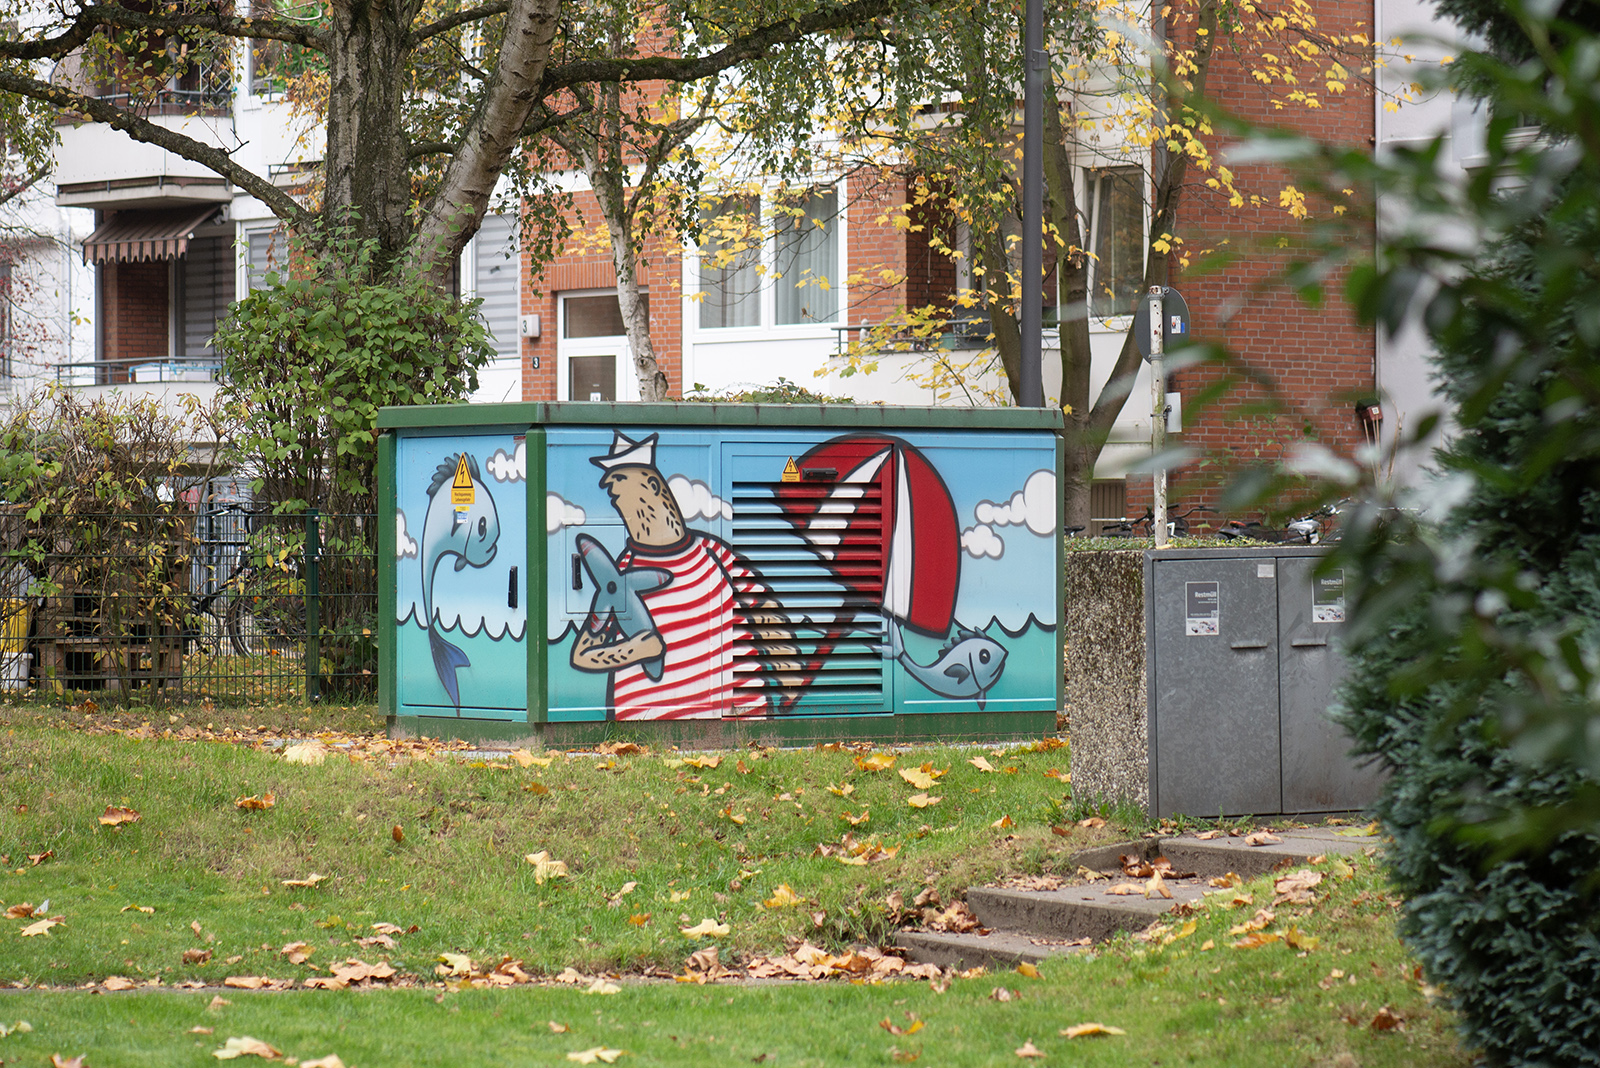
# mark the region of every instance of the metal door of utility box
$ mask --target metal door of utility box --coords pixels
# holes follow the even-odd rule
[[[530,726],[713,720],[703,735],[728,738],[736,722],[782,724],[827,717],[838,727],[768,730],[765,737],[991,736],[1051,732],[1060,698],[1059,411],[698,404],[481,404],[382,410],[378,498],[394,518],[380,525],[380,704],[409,730],[484,735],[483,722],[510,723],[496,737],[531,737]]]
[[[1350,811],[1365,807],[1376,796],[1378,774],[1350,757],[1348,738],[1325,714],[1345,668],[1339,644],[1344,618],[1343,577],[1338,571],[1316,575],[1323,549],[1278,546],[1247,549],[1150,551],[1145,557],[1149,738],[1150,805],[1158,818],[1181,813],[1195,816]]]

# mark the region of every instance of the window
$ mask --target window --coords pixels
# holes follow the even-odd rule
[[[702,240],[699,253],[701,302],[699,324],[702,329],[759,326],[761,320],[759,266],[761,249],[760,216],[760,199],[756,197],[729,197],[712,208],[702,210]]]
[[[809,322],[831,322],[836,314],[837,296],[832,284],[838,258],[837,196],[833,189],[822,192],[814,192],[780,215],[775,239],[776,305],[775,321],[779,325],[794,325]]]
[[[280,95],[287,91],[291,83],[314,68],[321,69],[326,66],[320,55],[299,45],[277,39],[249,39],[247,51],[247,75],[250,94],[259,97]],[[299,3],[294,0],[251,0],[251,15],[310,26],[315,25],[321,14],[321,5],[315,2]]]
[[[1143,277],[1144,257],[1144,176],[1141,167],[1123,167],[1086,171],[1087,245],[1093,256],[1089,268],[1089,293],[1090,315],[1100,318],[1133,314]]]
[[[253,291],[266,287],[265,276],[270,272],[281,270],[286,261],[288,253],[286,235],[280,227],[250,229],[245,232],[246,272],[246,291]]]
[[[700,329],[707,330],[768,325],[795,326],[829,323],[837,319],[840,246],[838,192],[830,187],[777,198],[768,227],[762,227],[762,199],[752,196],[731,197],[702,212],[702,233],[699,251]],[[763,286],[763,264],[772,284]]]

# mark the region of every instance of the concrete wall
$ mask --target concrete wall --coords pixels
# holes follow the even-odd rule
[[[1142,550],[1066,552],[1064,565],[1066,664],[1065,709],[1071,746],[1071,771],[1074,796],[1081,799],[1128,800],[1147,808],[1149,800],[1147,728],[1146,649]]]

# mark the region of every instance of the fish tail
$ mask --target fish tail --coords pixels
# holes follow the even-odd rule
[[[463,667],[470,667],[470,660],[462,650],[442,638],[437,632],[429,628],[429,644],[436,672],[454,707],[460,709],[459,684],[457,678],[457,670]]]
[[[885,616],[887,626],[886,630],[888,639],[887,643],[876,647],[877,651],[882,655],[891,660],[899,660],[905,655],[903,637],[899,623],[892,617]]]

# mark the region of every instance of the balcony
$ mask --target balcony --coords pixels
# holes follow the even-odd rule
[[[55,173],[57,205],[111,210],[223,203],[232,200],[230,184],[207,168],[100,123],[76,122],[64,114],[60,121]],[[231,150],[237,147],[231,115],[232,86],[226,75],[199,70],[187,73],[153,94],[141,93],[137,100],[138,112],[148,120],[218,149]],[[128,88],[114,81],[98,80],[86,88],[86,79],[71,58],[60,63],[51,79],[119,107],[134,102]]]

